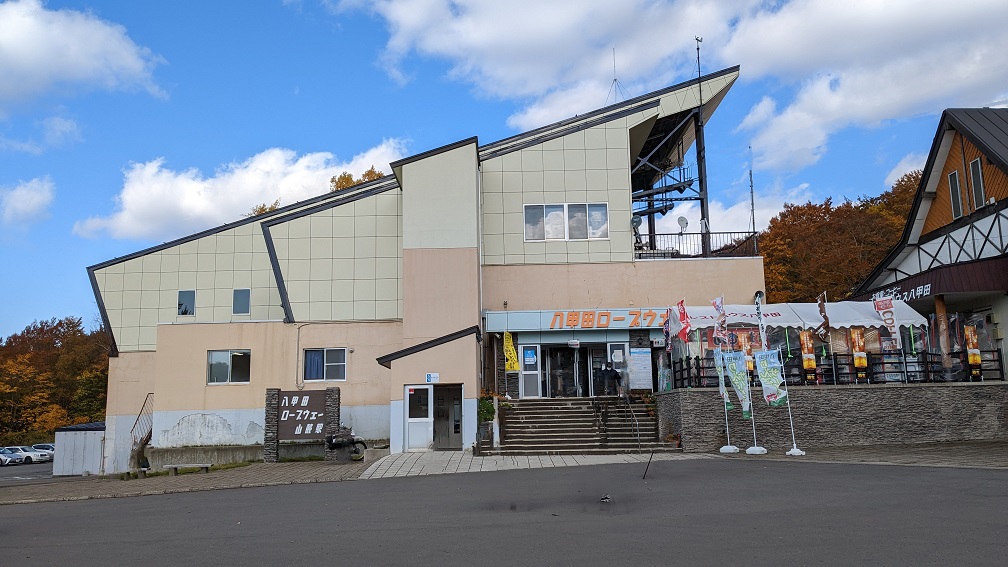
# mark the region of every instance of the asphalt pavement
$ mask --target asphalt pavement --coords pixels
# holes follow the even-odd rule
[[[643,467],[653,458],[649,453],[614,455],[573,455],[532,457],[476,456],[470,451],[449,452],[400,453],[356,463],[343,464],[319,461],[272,463],[253,463],[241,467],[172,476],[163,475],[141,479],[121,480],[121,475],[53,478],[40,472],[44,466],[51,476],[51,465],[21,465],[0,469],[0,505],[128,497],[295,484],[324,483],[349,480],[500,471],[523,469],[545,469],[614,464],[638,464]],[[864,464],[1008,470],[1008,441],[993,441],[810,449],[804,457],[789,457],[778,451],[763,455],[704,453],[655,453],[653,462],[667,462],[701,460],[733,460],[753,462]]]
[[[644,462],[503,470],[461,474],[434,474],[341,482],[324,482],[154,495],[141,498],[109,498],[2,506],[0,553],[4,564],[100,565],[134,563],[151,566],[188,564],[285,565],[627,565],[995,565],[1004,563],[1008,470],[998,468],[810,462],[797,459],[707,456],[652,462],[644,480]],[[271,467],[308,470],[326,463],[287,463]],[[214,472],[173,477],[194,481],[214,477]],[[257,469],[244,467],[220,472],[229,476]],[[142,481],[115,481],[130,487]]]

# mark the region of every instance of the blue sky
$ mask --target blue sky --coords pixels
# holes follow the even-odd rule
[[[763,228],[785,203],[880,194],[902,173],[922,165],[944,107],[1008,105],[1007,2],[979,0],[961,3],[892,0],[887,2],[813,0],[786,2],[674,0],[484,1],[411,0],[150,2],[9,0],[0,4],[0,288],[8,306],[0,319],[0,338],[19,331],[35,320],[74,315],[93,326],[98,313],[85,271],[86,266],[237,219],[258,202],[291,203],[326,191],[329,177],[347,169],[357,175],[372,164],[387,172],[390,161],[474,135],[484,143],[612,103],[613,49],[617,78],[629,97],[695,77],[695,37],[701,35],[703,72],[741,64],[741,76],[707,127],[707,152],[713,231],[744,230],[749,224],[748,169],[754,169],[757,228]],[[697,212],[685,206],[667,217],[670,225],[679,214],[695,220]]]

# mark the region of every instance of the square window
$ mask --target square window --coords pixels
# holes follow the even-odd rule
[[[609,237],[608,228],[608,217],[607,204],[590,204],[587,206],[588,216],[588,238],[593,239],[606,239]]]
[[[235,315],[250,315],[250,289],[233,289],[233,306],[232,313]]]
[[[545,239],[544,222],[544,209],[543,205],[525,205],[525,239],[528,241],[541,241]]]
[[[553,205],[544,205],[544,231],[546,240],[564,240],[566,236],[564,204],[555,204]]]
[[[250,383],[250,364],[251,354],[250,350],[220,350],[216,351],[208,351],[207,384],[237,383]]]
[[[180,290],[178,293],[178,309],[177,314],[180,316],[195,316],[195,297],[196,293],[195,290]]]
[[[306,349],[304,359],[304,381],[311,381],[323,380],[328,381],[346,381],[346,348],[330,348],[328,349]]]
[[[567,217],[569,238],[572,240],[582,240],[588,238],[587,204],[569,204],[567,207]]]

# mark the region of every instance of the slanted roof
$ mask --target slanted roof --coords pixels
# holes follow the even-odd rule
[[[926,163],[901,239],[851,295],[855,297],[863,294],[877,286],[877,282],[888,267],[901,262],[912,251],[908,247],[919,243],[925,221],[928,215],[955,132],[958,132],[976,146],[985,157],[1003,171],[1008,173],[1008,108],[950,108],[943,111]]]

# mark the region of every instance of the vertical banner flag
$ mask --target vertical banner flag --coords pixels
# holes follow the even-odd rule
[[[719,393],[724,403],[726,411],[734,409],[734,405],[732,404],[725,385],[725,370],[722,350],[721,346],[717,346],[714,351],[714,360],[718,378]]]
[[[762,385],[763,397],[771,407],[781,407],[787,405],[787,391],[780,386],[783,382],[783,371],[777,350],[762,350],[754,353],[759,379]]]
[[[886,328],[889,330],[890,336],[895,342],[895,346],[896,350],[901,349],[901,339],[898,325],[896,324],[892,297],[878,298],[873,300],[874,307],[882,320]]]
[[[850,327],[851,347],[855,368],[863,369],[867,368],[867,357],[865,345],[864,327]]]
[[[801,347],[803,366],[803,370],[816,370],[816,361],[814,349],[813,337],[812,330],[804,329],[800,331],[799,336]]]
[[[757,318],[760,338],[761,344],[764,349],[768,348],[766,334],[766,326],[764,322],[762,311],[762,301],[764,294],[761,292],[757,292],[754,297],[755,301],[755,307]]]
[[[751,396],[749,388],[749,382],[748,373],[746,369],[745,356],[744,352],[739,351],[723,353],[722,357],[730,380],[738,398],[742,406],[743,413],[743,417],[748,419],[752,417],[751,406]]]
[[[829,342],[829,320],[826,309],[827,300],[825,290],[817,298],[818,310],[824,321],[813,331],[823,342]]]
[[[964,325],[964,340],[967,352],[968,365],[973,366],[981,366],[982,362],[982,359],[978,341],[977,328],[975,325]]]
[[[728,344],[728,339],[726,323],[727,317],[724,310],[723,303],[723,294],[711,302],[716,312],[716,317],[713,335],[716,343]]]
[[[666,351],[671,353],[672,349],[671,336],[672,338],[671,327],[672,311],[670,307],[668,307],[666,312],[666,316],[663,325],[663,332],[666,344]]]
[[[684,304],[684,300],[680,300],[677,305],[679,320],[682,326],[678,331],[678,335],[683,342],[688,342],[688,336],[691,329],[691,323]]]
[[[505,364],[505,372],[518,372],[520,369],[516,351],[513,342],[513,338],[511,333],[505,331],[504,338]]]

